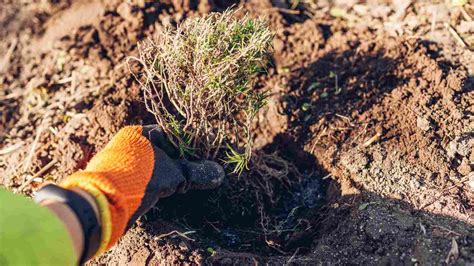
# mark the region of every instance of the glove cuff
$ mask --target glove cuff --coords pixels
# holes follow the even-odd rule
[[[101,248],[107,249],[113,246],[126,230],[130,219],[139,207],[145,194],[147,186],[151,179],[154,165],[154,158],[153,147],[150,141],[142,135],[142,126],[128,126],[119,131],[103,150],[96,154],[88,164],[85,170],[77,172],[65,179],[60,185],[66,188],[78,187],[89,192],[93,195],[98,195],[102,194],[106,199],[107,204],[102,204],[101,209],[106,213],[108,208],[110,214],[108,219],[103,222],[105,225],[103,230],[108,230],[107,232],[103,232],[104,236],[101,242]],[[107,228],[107,223],[110,224]]]
[[[125,206],[125,200],[113,185],[103,176],[97,173],[81,171],[83,172],[78,172],[68,177],[62,182],[60,184],[61,187],[69,189],[76,187],[81,189],[87,192],[94,197],[98,205],[102,227],[101,234],[102,235],[99,248],[95,255],[101,254],[114,245],[123,233],[125,229],[126,220],[127,218]]]
[[[40,203],[46,200],[53,200],[57,202],[60,202],[68,206],[75,214],[81,225],[84,240],[82,253],[79,259],[80,264],[82,264],[95,255],[99,247],[101,239],[101,227],[97,216],[91,204],[79,194],[71,190],[65,189],[52,184],[48,184],[37,191],[33,200],[37,203]]]
[[[104,194],[100,190],[95,187],[88,184],[78,184],[77,187],[87,192],[94,197],[99,211],[99,217],[101,225],[101,237],[100,241],[99,246],[96,252],[92,257],[98,256],[106,251],[111,238],[112,228],[112,221],[110,208],[108,200]]]

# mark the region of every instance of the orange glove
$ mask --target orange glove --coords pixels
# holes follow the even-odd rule
[[[157,126],[129,126],[120,130],[114,138],[109,142],[105,148],[94,156],[83,171],[79,171],[66,178],[60,183],[61,187],[68,189],[77,187],[93,195],[99,208],[99,218],[101,225],[101,240],[96,255],[100,254],[113,246],[124,233],[143,214],[156,204],[159,198],[167,197],[176,192],[185,192],[189,189],[213,189],[220,185],[224,178],[224,172],[221,166],[214,162],[209,161],[193,162],[171,159],[164,150],[172,153],[162,131]]]

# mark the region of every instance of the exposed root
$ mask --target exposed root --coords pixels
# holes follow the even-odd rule
[[[259,152],[254,154],[251,163],[252,166],[250,175],[254,177],[255,182],[262,188],[265,193],[272,202],[275,202],[275,198],[273,188],[274,181],[278,181],[288,189],[295,183],[299,183],[302,179],[302,175],[294,164],[284,159],[275,152],[270,154]]]

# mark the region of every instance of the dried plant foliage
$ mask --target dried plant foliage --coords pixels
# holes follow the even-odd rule
[[[131,58],[139,61],[143,66],[143,85],[147,109],[155,115],[157,123],[162,127],[171,141],[179,150],[182,156],[212,159],[219,158],[234,166],[234,171],[240,173],[246,168],[251,156],[253,138],[250,129],[251,123],[259,109],[265,104],[266,95],[254,89],[255,76],[266,69],[273,36],[264,20],[253,20],[247,16],[236,18],[235,11],[227,11],[223,13],[213,13],[205,17],[190,18],[176,28],[165,27],[153,38],[140,44],[140,53],[138,58]]]

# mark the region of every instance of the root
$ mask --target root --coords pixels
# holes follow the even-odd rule
[[[292,163],[279,156],[276,152],[268,154],[266,153],[260,152],[253,155],[251,162],[251,170],[250,175],[254,177],[255,182],[261,187],[272,203],[275,202],[275,196],[273,190],[273,182],[277,181],[284,185],[288,189],[292,186],[302,181],[303,177],[296,166]]]
[[[164,238],[175,234],[184,238],[190,241],[195,241],[195,239],[193,239],[187,236],[188,234],[192,234],[196,232],[194,231],[189,231],[181,233],[181,232],[174,230],[168,233],[162,234],[154,238],[155,240],[159,240]]]

